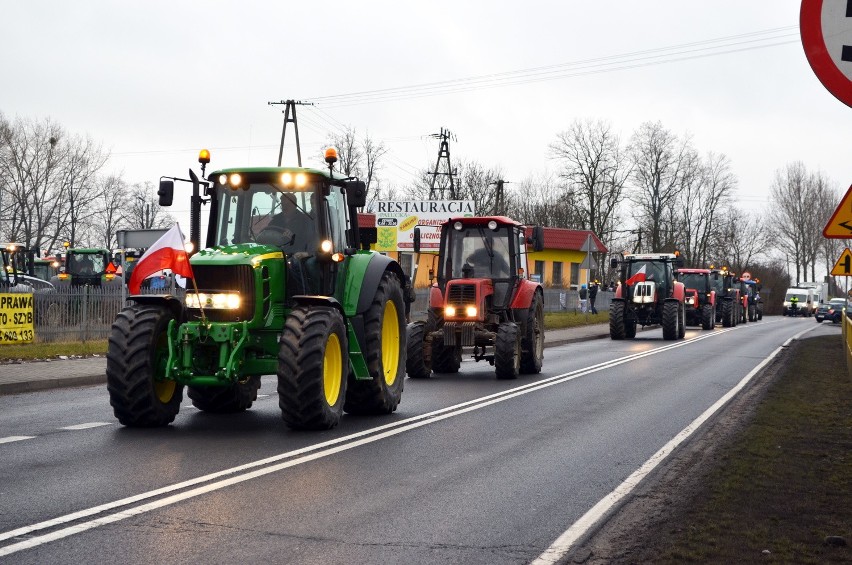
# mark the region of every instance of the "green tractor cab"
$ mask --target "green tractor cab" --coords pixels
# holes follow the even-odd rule
[[[101,287],[114,287],[119,288],[123,283],[123,278],[115,274],[115,269],[112,265],[110,250],[98,248],[72,248],[67,250],[64,256],[64,269],[51,278],[51,282],[58,288],[86,286]]]
[[[256,398],[262,375],[277,374],[279,404],[285,424],[294,429],[326,429],[337,425],[344,411],[354,414],[389,414],[397,408],[403,390],[407,314],[411,297],[409,280],[396,261],[360,246],[356,209],[366,203],[365,183],[332,172],[333,154],[327,171],[301,167],[231,168],[213,172],[203,181],[207,156],[202,156],[202,178],[190,170],[190,179],[167,178],[160,182],[160,205],[171,205],[175,180],[192,182],[190,239],[196,252],[189,258],[192,271],[184,301],[172,295],[131,295],[131,304],[119,313],[110,335],[107,373],[109,393],[116,417],[127,426],[163,426],[175,420],[185,388],[195,407],[208,412],[236,412],[248,409]],[[202,205],[210,210],[206,243],[201,246],[199,223]]]

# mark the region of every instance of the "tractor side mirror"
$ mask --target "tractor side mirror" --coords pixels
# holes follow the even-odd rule
[[[159,199],[159,206],[171,206],[173,201],[174,183],[172,180],[160,180],[159,187],[157,192]]]
[[[677,256],[675,260],[675,264],[677,268],[681,268],[685,267],[685,261],[683,257],[681,256]]]
[[[369,249],[371,245],[377,243],[377,230],[374,226],[373,228],[360,228],[358,232],[359,234],[359,239],[363,249]]]
[[[534,251],[539,252],[544,250],[544,228],[541,226],[534,226],[532,234],[532,243]]]
[[[355,207],[361,208],[366,205],[367,193],[366,184],[362,181],[346,181],[344,186],[349,204]]]
[[[610,260],[610,266],[613,270],[614,269],[618,268],[619,262],[618,258],[616,257],[612,257]]]
[[[413,249],[415,253],[420,253],[421,239],[421,233],[419,227],[415,227],[413,231]]]

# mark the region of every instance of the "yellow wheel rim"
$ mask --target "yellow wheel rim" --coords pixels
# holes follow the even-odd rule
[[[332,333],[329,337],[326,344],[323,361],[323,382],[325,398],[329,406],[333,406],[337,403],[340,393],[342,381],[342,352],[339,338],[336,333]]]
[[[154,381],[154,390],[156,395],[160,402],[167,403],[172,400],[176,387],[176,383],[173,381]]]
[[[384,373],[384,380],[387,385],[393,385],[396,380],[399,365],[400,355],[400,336],[398,316],[395,304],[391,301],[387,301],[385,305],[382,324],[381,346],[382,348],[382,362]]]

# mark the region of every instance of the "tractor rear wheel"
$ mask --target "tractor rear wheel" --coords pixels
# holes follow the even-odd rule
[[[682,339],[685,337],[686,329],[686,313],[685,304],[679,301],[679,310],[680,314],[677,339]]]
[[[625,338],[632,339],[636,337],[637,329],[637,322],[635,318],[628,318],[628,316],[625,316]]]
[[[680,303],[675,300],[666,300],[663,305],[662,322],[663,339],[668,340],[673,340],[677,339],[679,335],[680,309]]]
[[[622,340],[626,338],[625,313],[625,304],[621,301],[613,301],[610,306],[609,318],[610,336],[612,340]]]
[[[341,313],[333,307],[300,305],[294,308],[286,320],[285,326],[279,341],[278,368],[277,372],[279,403],[283,419],[290,428],[319,430],[331,428],[338,424],[342,415],[347,383],[348,365],[348,349],[346,327]]]
[[[705,304],[702,306],[701,317],[701,323],[702,329],[707,330],[713,329],[715,324],[715,311],[712,304]]]
[[[537,374],[541,372],[543,360],[544,342],[544,309],[542,297],[540,293],[536,292],[528,312],[522,343],[522,347],[520,371],[525,374]]]
[[[754,322],[758,320],[757,319],[756,306],[752,304],[748,306],[748,319],[750,322]]]
[[[187,396],[192,400],[192,404],[198,409],[206,412],[223,414],[241,412],[249,409],[257,398],[257,392],[261,385],[260,376],[252,376],[242,383],[238,383],[225,387],[187,387]]]
[[[407,331],[407,341],[406,372],[410,378],[421,379],[430,378],[432,370],[431,351],[431,344],[425,343],[425,336],[427,332],[427,324],[421,321],[409,324]]]
[[[388,414],[395,411],[400,401],[403,390],[406,366],[406,326],[402,287],[397,277],[389,272],[385,272],[374,296],[372,303],[364,316],[365,338],[364,356],[371,380],[355,380],[354,373],[350,375],[344,410],[353,414]]]
[[[169,351],[168,336],[169,322],[174,319],[173,313],[164,305],[134,303],[120,311],[112,325],[109,338],[106,369],[107,387],[115,415],[122,425],[136,427],[155,427],[167,425],[174,420],[179,410],[183,394],[183,386],[173,381],[160,380],[166,371]]]
[[[498,327],[495,342],[495,357],[494,362],[497,379],[516,379],[520,371],[521,343],[518,326],[513,322],[503,322]]]

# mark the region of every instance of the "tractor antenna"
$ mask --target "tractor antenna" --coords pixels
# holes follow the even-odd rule
[[[450,192],[449,196],[452,201],[456,199],[455,177],[458,170],[451,167],[449,145],[450,140],[457,141],[456,137],[447,129],[441,128],[439,133],[430,135],[431,138],[440,139],[439,152],[435,170],[431,172],[432,178],[430,189],[429,199],[434,201],[436,190],[440,190],[440,199],[444,200],[444,191],[448,188]],[[437,176],[445,176],[449,178],[448,187],[446,185],[436,188]],[[441,170],[441,161],[445,161],[444,171]]]
[[[298,162],[298,166],[302,168],[302,161],[301,157],[299,133],[296,115],[296,105],[314,106],[313,103],[302,101],[291,100],[283,100],[276,102],[268,102],[268,105],[285,105],[285,110],[281,113],[285,114],[283,126],[278,161],[278,166],[282,167],[282,161],[285,137],[288,122],[292,122],[295,128],[296,144]],[[292,118],[291,114],[292,109]]]

